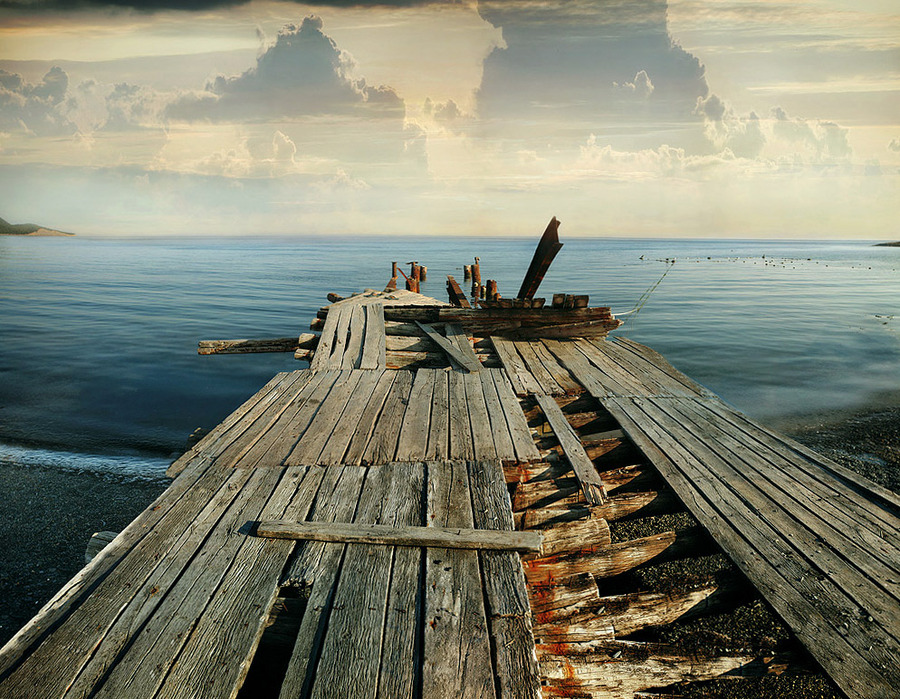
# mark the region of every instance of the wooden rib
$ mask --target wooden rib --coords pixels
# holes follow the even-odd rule
[[[532,393],[541,392],[542,387],[528,369],[517,351],[513,341],[496,336],[492,336],[491,341],[513,385],[516,394],[522,396]]]
[[[473,351],[471,356],[462,352],[457,346],[439,333],[431,326],[424,324],[417,320],[416,322],[432,341],[440,347],[457,366],[470,372],[476,373],[481,370],[481,365]]]
[[[399,431],[399,437],[396,454],[394,461],[420,461],[424,458],[427,447],[431,409],[435,380],[435,375],[439,370],[421,369],[416,373],[402,425]]]
[[[488,369],[487,371],[493,379],[514,448],[516,459],[520,462],[538,462],[541,457],[536,447],[526,420],[518,400],[515,396],[509,383],[506,372],[499,369]]]
[[[487,620],[484,606],[478,556],[475,551],[428,549],[426,553],[424,647],[422,670],[422,696],[494,698],[494,688]],[[426,520],[429,525],[473,527],[472,509],[466,463],[457,461],[429,464]]]
[[[606,494],[602,481],[593,464],[584,451],[578,436],[570,425],[553,397],[549,396],[537,395],[536,398],[550,425],[559,440],[565,455],[569,461],[578,479],[586,500],[589,504],[600,505],[606,500]]]
[[[365,314],[365,334],[359,366],[360,368],[369,370],[384,369],[386,365],[386,334],[383,303],[373,303],[364,306]]]
[[[394,460],[397,446],[398,438],[412,387],[414,374],[407,371],[398,371],[395,378],[373,430],[362,457],[362,463],[386,463]]]

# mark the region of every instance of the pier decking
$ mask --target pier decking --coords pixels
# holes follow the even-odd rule
[[[722,548],[844,692],[853,697],[895,697],[900,680],[900,498],[743,416],[649,349],[630,340],[477,339],[457,310],[410,292],[368,292],[330,306],[310,369],[279,374],[171,466],[171,487],[80,572],[0,653],[0,697],[475,697],[630,696],[644,689],[738,673],[762,660],[735,653],[684,663],[676,651],[626,639],[633,631],[669,621],[735,588],[689,590],[638,621],[621,609],[654,609],[652,593],[600,597],[597,582],[697,545]],[[681,501],[703,528],[656,535],[640,541],[612,543],[608,522],[644,510],[673,507]],[[349,543],[337,532],[326,541],[276,538],[265,527],[272,521],[387,525],[384,543]],[[465,534],[461,547],[421,547],[400,539],[410,527],[454,528]],[[520,555],[501,532],[536,530],[544,536],[542,552]],[[628,442],[644,461],[602,465],[603,459]],[[391,357],[386,323],[403,324],[403,358]],[[649,476],[650,463],[670,488],[626,490]],[[481,530],[491,530],[500,544],[478,546]]]

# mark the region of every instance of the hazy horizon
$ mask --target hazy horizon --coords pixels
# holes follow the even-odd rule
[[[900,235],[900,15],[886,0],[726,1],[672,0],[422,2],[414,0],[292,2],[213,0],[9,0],[0,5],[0,217],[92,236],[366,234],[537,236],[553,214],[562,220],[564,237],[724,239],[896,240]]]

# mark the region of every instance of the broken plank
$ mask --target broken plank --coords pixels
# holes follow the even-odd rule
[[[455,344],[439,333],[432,327],[416,320],[417,324],[450,358],[454,362],[460,367],[474,373],[481,371],[481,364],[474,355],[474,349],[471,355],[463,353]]]

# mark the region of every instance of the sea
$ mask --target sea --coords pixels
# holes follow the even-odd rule
[[[305,331],[329,291],[345,295],[368,288],[382,289],[390,276],[392,261],[428,266],[421,292],[444,300],[446,275],[453,274],[462,285],[464,266],[479,256],[482,279],[497,279],[501,295],[514,297],[534,250],[536,238],[482,237],[395,237],[91,238],[4,237],[0,237],[0,463],[112,474],[123,478],[158,479],[195,427],[212,428],[278,372],[307,367],[288,353],[197,356],[198,340],[285,337]],[[753,417],[763,421],[900,404],[900,248],[876,247],[869,241],[714,240],[599,238],[563,238],[564,245],[541,285],[538,297],[558,292],[590,295],[590,305],[608,305],[626,321],[616,333],[652,346],[683,371]]]

